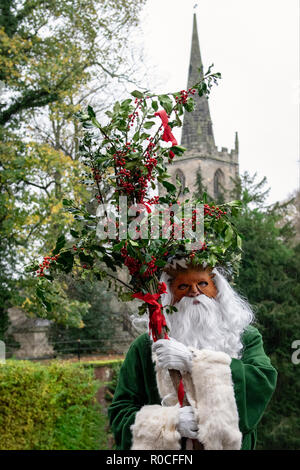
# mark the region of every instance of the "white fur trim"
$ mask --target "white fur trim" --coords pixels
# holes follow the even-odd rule
[[[155,366],[157,386],[159,394],[162,399],[161,405],[165,406],[173,406],[178,403],[177,394],[173,386],[171,378],[168,370],[159,367],[157,363],[156,354],[152,353],[152,359],[154,363],[155,361]]]
[[[241,448],[242,436],[239,429],[239,418],[235,398],[230,366],[231,360],[230,356],[223,352],[204,349],[200,350],[190,347],[193,356],[191,373],[186,373],[182,374],[185,391],[189,402],[196,414],[199,430],[198,435],[198,439],[204,446],[206,450],[238,450]],[[162,401],[162,405],[168,405],[170,409],[178,402],[177,395],[174,388],[168,371],[160,368],[155,364],[157,385]],[[153,359],[155,362],[155,357],[153,354]]]
[[[230,367],[231,359],[226,353],[203,349],[203,350],[193,350],[192,369],[192,376],[195,392],[196,410],[198,425],[198,440],[203,443],[205,450],[238,450],[241,448],[242,436],[238,426],[239,420],[238,412],[235,399]]]
[[[146,405],[139,410],[136,415],[135,422],[131,427],[132,437],[132,445],[131,450],[181,450],[181,438],[180,434],[177,430],[177,426],[179,417],[179,406],[163,407],[159,405]]]

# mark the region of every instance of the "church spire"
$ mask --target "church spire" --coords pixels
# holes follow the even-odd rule
[[[239,151],[239,142],[238,137],[238,133],[236,130],[235,135],[235,151],[238,155]]]
[[[190,113],[185,112],[183,122],[181,145],[187,148],[187,150],[193,150],[203,155],[212,153],[215,149],[215,145],[212,127],[212,123],[210,115],[208,101],[205,96],[200,97],[195,94],[194,97],[196,106],[194,112]],[[193,29],[191,50],[189,71],[188,78],[188,89],[201,78],[203,78],[203,66],[201,58],[197,27],[196,14],[194,14],[193,21]]]

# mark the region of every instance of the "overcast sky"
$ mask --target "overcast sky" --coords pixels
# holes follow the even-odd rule
[[[258,173],[259,177],[266,176],[271,190],[269,203],[286,198],[294,190],[299,187],[299,97],[300,93],[299,78],[299,0],[149,0],[141,15],[142,21],[141,28],[146,60],[149,70],[153,70],[153,83],[161,83],[158,90],[166,92],[181,90],[186,87],[191,43],[193,12],[197,14],[198,31],[202,58],[205,71],[212,62],[215,70],[222,73],[222,79],[218,87],[214,87],[210,99],[210,108],[214,129],[215,140],[218,147],[234,148],[234,132],[239,132],[240,150],[240,172]],[[198,7],[194,11],[193,6],[197,3]]]

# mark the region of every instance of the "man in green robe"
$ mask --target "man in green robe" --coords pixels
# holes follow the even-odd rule
[[[131,345],[121,369],[118,384],[109,411],[109,418],[115,438],[117,449],[147,450],[176,450],[191,448],[191,439],[197,439],[206,450],[239,449],[254,449],[256,444],[257,427],[275,389],[277,374],[264,350],[262,336],[252,324],[253,314],[247,302],[239,297],[219,270],[192,269],[183,261],[174,260],[160,279],[166,283],[168,292],[162,296],[162,305],[175,305],[178,311],[166,316],[172,340],[160,340],[154,343],[147,333],[142,334]],[[175,368],[181,372],[185,391],[190,405],[180,408],[168,371]]]

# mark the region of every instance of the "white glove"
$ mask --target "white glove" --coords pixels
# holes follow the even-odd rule
[[[188,372],[191,370],[192,358],[192,354],[187,347],[183,344],[172,338],[168,339],[170,340],[164,339],[158,340],[152,345],[152,349],[157,355],[158,366],[165,369],[175,369],[181,372]]]
[[[198,426],[197,423],[193,409],[191,406],[185,406],[179,409],[179,421],[177,425],[177,428],[182,437],[184,437],[193,439],[197,439]]]

